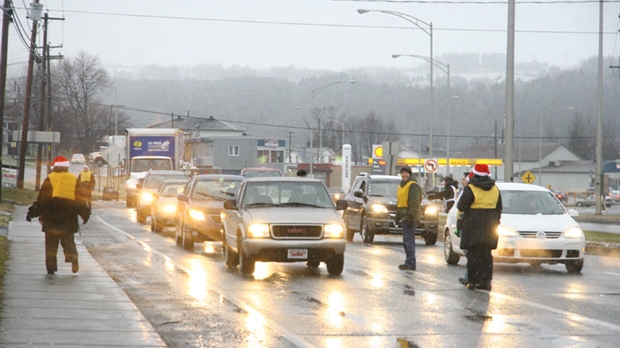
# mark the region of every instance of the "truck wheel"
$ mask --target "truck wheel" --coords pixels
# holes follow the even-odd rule
[[[223,250],[225,258],[226,266],[228,269],[232,269],[236,267],[239,263],[239,259],[237,254],[233,252],[227,244],[225,238],[223,240]]]
[[[182,230],[181,226],[182,226],[178,221],[177,224],[175,226],[175,240],[176,244],[180,246],[182,243]]]
[[[155,218],[153,217],[151,217],[151,227],[150,225],[151,232],[157,232],[157,228]]]
[[[355,231],[348,227],[349,226],[345,224],[345,238],[347,242],[352,242],[354,238]]]
[[[424,236],[425,241],[426,245],[435,245],[437,240],[437,234],[436,232],[434,233],[429,233]]]
[[[334,255],[326,262],[328,273],[331,275],[339,275],[342,273],[344,264],[344,255],[340,254],[341,255]]]
[[[367,223],[367,219],[364,217],[362,217],[361,225],[361,229],[360,233],[362,237],[364,243],[368,243],[369,244],[373,242],[374,240],[374,235],[371,231],[370,233],[369,227]]]
[[[145,216],[141,213],[138,211],[137,212],[137,222],[142,224],[146,222],[146,216]]]
[[[103,159],[99,158],[97,158],[95,162],[96,163],[98,167],[102,167],[105,163],[105,161]]]
[[[181,230],[182,234],[182,245],[184,250],[188,250],[189,251],[193,250],[194,246],[194,242],[192,237],[186,230],[184,226],[183,226]]]
[[[251,257],[247,256],[243,250],[241,243],[241,239],[239,237],[238,240],[238,251],[240,270],[242,274],[246,275],[250,275],[254,273],[255,269],[255,262]]]

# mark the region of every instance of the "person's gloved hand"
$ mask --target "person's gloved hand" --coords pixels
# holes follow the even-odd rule
[[[26,214],[26,216],[25,217],[28,222],[31,222],[32,220],[32,218],[28,215],[30,214]]]
[[[400,225],[401,220],[400,216],[396,215],[394,221],[394,222],[396,226]]]

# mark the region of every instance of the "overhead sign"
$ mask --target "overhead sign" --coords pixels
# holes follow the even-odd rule
[[[536,179],[536,178],[530,171],[526,171],[521,177],[521,180],[525,183],[529,184],[533,183]]]
[[[433,159],[429,159],[425,161],[424,166],[424,167],[426,171],[432,173],[437,171],[438,165],[437,161]]]

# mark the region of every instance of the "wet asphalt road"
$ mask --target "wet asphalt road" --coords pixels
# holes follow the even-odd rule
[[[456,266],[448,266],[443,259],[443,245],[427,246],[419,238],[417,246],[418,271],[398,271],[397,265],[403,262],[404,254],[399,238],[378,236],[372,245],[362,244],[358,235],[347,247],[344,272],[341,276],[329,276],[323,263],[318,269],[307,268],[304,263],[257,263],[255,275],[247,277],[226,270],[221,253],[221,243],[197,243],[192,253],[175,245],[173,229],[160,234],[150,232],[149,226],[135,223],[135,212],[125,207],[123,202],[100,202],[95,206],[94,217],[83,229],[81,238],[89,251],[126,292],[158,331],[170,347],[408,347],[617,347],[620,333],[620,258],[587,255],[582,273],[578,275],[568,274],[563,265],[543,265],[537,269],[525,264],[512,265],[495,264],[493,291],[468,290],[457,282],[465,270],[465,258]]]

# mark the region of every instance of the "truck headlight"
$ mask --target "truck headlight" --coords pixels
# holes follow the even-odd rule
[[[343,238],[344,227],[340,224],[329,224],[324,226],[324,238]]]
[[[160,207],[160,209],[165,213],[172,213],[176,212],[176,210],[177,206],[174,204],[166,204]]]
[[[566,238],[577,239],[584,238],[584,234],[581,228],[577,227],[578,226],[575,226],[571,227],[565,231],[564,232],[564,237]]]
[[[150,192],[143,192],[140,196],[141,202],[145,204],[149,204],[153,201],[154,197],[154,195]]]
[[[519,235],[517,231],[507,226],[503,225],[499,225],[497,228],[497,232],[499,236],[512,237],[518,236]]]
[[[371,207],[372,212],[377,213],[388,213],[388,210],[386,206],[382,204],[380,204],[374,203],[376,204],[372,204]]]
[[[425,209],[424,213],[425,217],[429,216],[433,216],[438,214],[438,210],[436,206],[434,205],[430,205]]]
[[[189,212],[190,217],[194,220],[199,221],[205,221],[205,217],[204,213],[199,210],[194,209],[190,209]]]
[[[253,238],[267,238],[270,236],[269,225],[265,224],[253,224],[248,227],[248,237]]]

